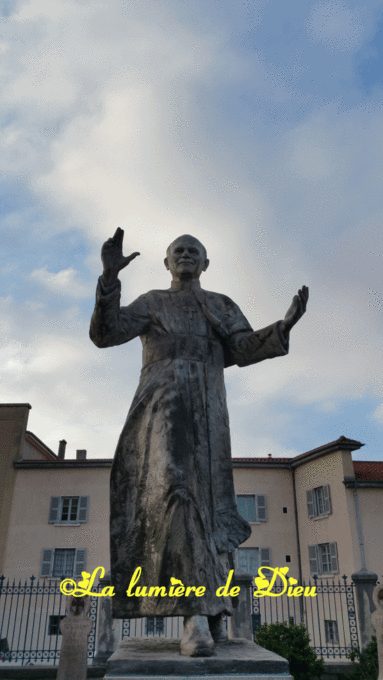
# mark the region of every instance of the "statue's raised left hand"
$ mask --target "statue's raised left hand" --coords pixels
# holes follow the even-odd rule
[[[282,333],[288,333],[291,329],[299,320],[305,312],[309,295],[309,290],[307,286],[303,286],[293,298],[292,302],[286,314],[284,319],[281,324],[281,329]]]

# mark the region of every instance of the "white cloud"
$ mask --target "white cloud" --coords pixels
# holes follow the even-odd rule
[[[381,430],[383,426],[383,404],[380,404],[374,411],[371,415],[371,417],[378,425]]]
[[[309,39],[312,43],[321,42],[325,45],[329,52],[334,53],[339,51],[346,52],[354,48],[360,41],[363,29],[362,20],[358,9],[352,10],[348,8],[344,2],[333,0],[320,0],[313,7],[310,13],[307,25]]]
[[[77,272],[72,268],[60,271],[55,274],[47,271],[46,267],[34,270],[33,270],[29,277],[52,292],[67,297],[71,297],[79,299],[88,297],[91,291],[89,286],[83,284],[78,278]]]
[[[0,398],[32,402],[30,427],[53,447],[60,436],[89,449],[89,455],[110,455],[136,386],[140,367],[140,342],[104,351],[95,349],[88,339],[88,320],[74,304],[92,294],[101,265],[99,254],[102,242],[120,226],[125,229],[125,252],[139,250],[142,254],[122,274],[124,304],[151,288],[166,288],[170,281],[162,262],[167,244],[180,233],[193,232],[206,244],[212,264],[202,280],[203,287],[228,294],[239,304],[254,326],[260,328],[282,317],[298,287],[306,283],[312,287],[307,316],[292,333],[290,357],[227,373],[236,456],[254,444],[256,452],[290,451],[282,443],[287,424],[285,414],[267,421],[267,407],[281,398],[300,407],[315,405],[324,413],[345,398],[382,395],[381,318],[367,304],[368,289],[380,291],[380,272],[370,273],[369,250],[382,251],[382,110],[370,111],[368,125],[363,110],[340,114],[332,106],[291,125],[291,131],[263,139],[258,105],[254,103],[254,129],[236,121],[237,94],[249,97],[249,88],[259,88],[260,98],[269,96],[264,84],[265,67],[231,46],[228,27],[173,15],[166,3],[130,3],[125,15],[119,2],[108,3],[34,0],[21,3],[17,14],[4,25],[4,93],[2,99],[2,172],[27,180],[29,189],[56,215],[48,229],[59,234],[69,225],[81,231],[91,247],[86,261],[95,278],[91,283],[79,264],[52,273],[53,266],[35,266],[30,279],[41,286],[41,296],[19,305],[9,305],[0,323],[7,350]],[[323,42],[329,50],[350,50],[361,36],[360,14],[338,3],[319,2],[310,15],[310,39]],[[7,225],[33,233],[48,227],[21,210],[11,213]],[[233,86],[233,114],[220,115],[227,86]],[[257,418],[275,432],[275,440],[255,437]],[[281,75],[297,78],[305,56],[298,50],[294,67]],[[69,307],[61,311],[52,308],[51,294],[63,296]]]

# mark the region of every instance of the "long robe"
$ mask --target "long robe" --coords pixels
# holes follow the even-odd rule
[[[198,280],[187,284],[173,282],[169,290],[152,290],[125,307],[120,307],[120,283],[105,289],[100,278],[90,330],[91,339],[99,348],[122,344],[140,335],[143,347],[143,366],[139,384],[117,446],[111,473],[110,489],[111,507],[111,577],[115,592],[112,602],[113,618],[123,618],[162,615],[215,615],[221,612],[232,613],[231,597],[216,597],[216,589],[225,584],[230,567],[228,556],[252,534],[249,524],[239,515],[235,500],[231,456],[229,425],[223,369],[234,364],[244,366],[288,353],[288,340],[281,334],[280,321],[255,333],[236,304],[228,297],[201,289]],[[184,586],[206,587],[205,595],[197,597],[193,590],[188,597],[151,596],[147,597],[127,596],[126,592],[136,567],[143,569],[137,586],[164,586],[168,592],[171,577],[181,581]],[[214,328],[203,310],[203,305],[222,323]]]

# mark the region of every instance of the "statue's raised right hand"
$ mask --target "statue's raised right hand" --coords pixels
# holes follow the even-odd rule
[[[117,281],[119,271],[124,268],[136,257],[141,253],[135,252],[129,256],[125,257],[122,251],[124,232],[121,228],[118,227],[113,237],[109,238],[102,247],[101,253],[101,257],[104,269],[103,274],[103,278],[105,285],[111,285]]]

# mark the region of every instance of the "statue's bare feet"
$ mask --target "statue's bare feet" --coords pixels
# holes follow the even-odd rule
[[[214,616],[209,616],[208,621],[209,629],[215,643],[219,643],[227,641],[228,637],[226,625],[225,621],[223,619],[221,614]]]
[[[209,629],[208,618],[205,616],[194,615],[189,617],[184,616],[184,634],[181,643],[181,654],[185,656],[190,656],[194,657],[201,656],[211,656],[214,652],[214,642]]]

